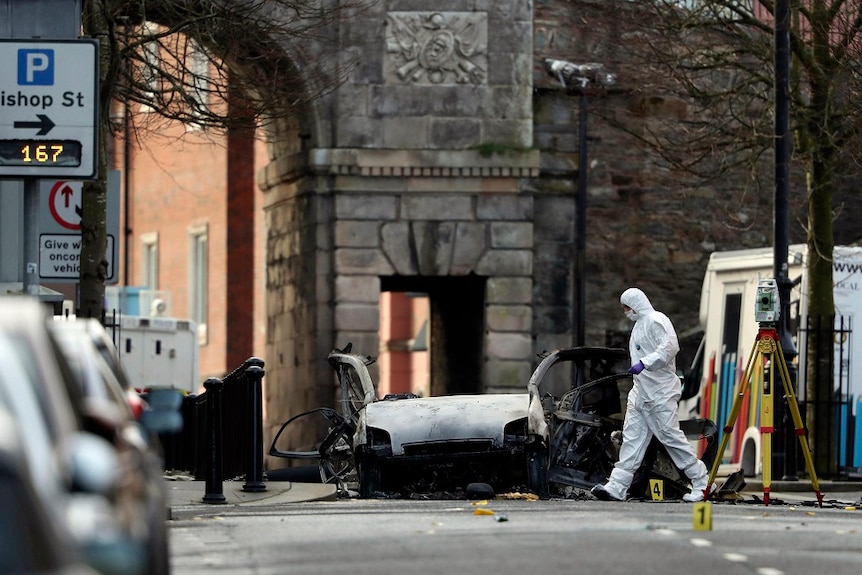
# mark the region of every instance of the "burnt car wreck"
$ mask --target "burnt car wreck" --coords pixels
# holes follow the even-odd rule
[[[469,484],[486,483],[496,492],[528,491],[543,497],[582,497],[595,484],[605,482],[617,460],[627,391],[632,386],[632,375],[613,371],[627,357],[624,349],[597,347],[564,348],[543,353],[523,393],[455,395],[422,398],[411,394],[389,395],[379,399],[367,367],[375,360],[352,353],[349,347],[329,353],[328,361],[337,374],[340,390],[339,409],[320,408],[295,416],[283,424],[271,444],[269,455],[295,460],[316,460],[321,481],[337,484],[341,494],[357,493],[361,497],[404,497],[416,494],[463,493]],[[630,490],[630,496],[649,496],[649,479],[662,479],[665,498],[677,498],[691,490],[686,476],[676,468],[660,443],[653,441]],[[286,428],[310,419],[322,419],[328,432],[317,448],[307,451],[286,451],[278,446]],[[680,422],[690,440],[701,440],[707,445],[702,458],[709,468],[715,455],[716,425],[710,421],[697,419]],[[547,391],[551,371],[558,380],[562,369],[566,381],[572,381],[570,389],[557,398]]]

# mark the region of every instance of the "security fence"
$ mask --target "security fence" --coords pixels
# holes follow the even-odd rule
[[[260,482],[263,470],[262,423],[262,400],[260,388],[264,372],[264,361],[253,356],[222,379],[212,378],[204,382],[205,392],[198,395],[189,395],[185,397],[181,408],[184,424],[181,432],[160,435],[164,453],[165,469],[186,472],[197,480],[236,479],[244,476],[247,482]]]
[[[824,428],[834,430],[835,444],[834,458],[839,474],[849,476],[859,475],[862,470],[862,422],[859,417],[862,404],[862,378],[853,371],[853,334],[852,317],[837,316],[828,318],[809,319],[800,330],[800,354],[806,354],[805,346],[809,337],[828,338],[833,342],[833,353],[817,362],[800,362],[798,403],[804,422],[806,412],[813,410],[821,416],[825,414],[829,418]],[[827,400],[810,400],[805,392],[808,379],[819,382],[823,369],[832,374],[833,390]],[[797,457],[796,461],[801,464],[801,458]]]

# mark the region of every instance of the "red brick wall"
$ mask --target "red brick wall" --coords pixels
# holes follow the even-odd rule
[[[254,313],[253,299],[254,295],[255,243],[255,197],[256,193],[254,155],[255,144],[253,126],[240,125],[229,129],[227,140],[227,158],[226,206],[227,212],[226,265],[225,276],[227,280],[225,309],[226,356],[227,368],[232,369],[254,354],[253,337]],[[232,100],[230,106],[239,119],[245,115],[242,102]]]
[[[205,224],[208,228],[209,268],[209,308],[207,342],[199,348],[199,382],[211,376],[222,376],[251,355],[264,358],[263,305],[263,263],[262,244],[253,238],[263,236],[262,195],[254,182],[255,172],[267,161],[263,144],[243,136],[233,156],[229,155],[225,138],[213,136],[204,131],[188,131],[182,126],[163,125],[131,139],[127,155],[122,141],[115,148],[115,168],[129,167],[123,196],[131,208],[127,224],[131,231],[130,243],[120,242],[120,268],[124,269],[123,258],[129,255],[128,278],[121,277],[121,284],[134,286],[142,283],[141,252],[141,235],[158,233],[159,255],[159,290],[171,291],[172,316],[182,318],[189,317],[189,227]],[[138,124],[151,119],[146,114],[135,117]],[[233,334],[228,333],[229,320]],[[232,180],[231,195],[227,190]]]

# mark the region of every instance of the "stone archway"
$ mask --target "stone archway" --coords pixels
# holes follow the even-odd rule
[[[507,0],[486,11],[388,11],[383,3],[376,4],[334,32],[343,53],[362,53],[362,59],[338,88],[313,103],[313,110],[275,134],[273,160],[258,180],[266,195],[267,247],[267,414],[269,435],[290,416],[320,405],[334,405],[334,379],[324,359],[330,350],[350,342],[358,353],[377,355],[381,278],[482,278],[470,327],[477,343],[457,346],[445,369],[447,373],[470,365],[477,391],[515,390],[524,387],[532,367],[533,203],[529,180],[539,175],[539,155],[532,146],[531,9],[526,3]],[[446,293],[439,305],[458,311],[458,298]],[[314,436],[288,438],[297,449],[313,442]],[[302,134],[310,136],[282,142],[283,134]]]

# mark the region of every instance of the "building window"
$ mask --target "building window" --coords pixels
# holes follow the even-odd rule
[[[141,264],[141,285],[151,290],[158,290],[159,284],[158,233],[148,233],[141,236],[142,251]]]
[[[154,23],[144,23],[144,35],[152,37],[154,39],[145,41],[142,45],[141,62],[141,84],[146,87],[145,95],[150,104],[142,104],[141,109],[142,112],[150,112],[154,109],[159,89],[159,78],[160,60],[159,43],[155,38],[158,31],[158,26]]]
[[[196,116],[203,116],[208,108],[209,62],[208,56],[201,46],[190,40],[188,57],[186,65],[191,77],[190,85],[191,95],[190,99],[192,107],[191,113]]]
[[[723,18],[730,18],[737,13],[743,13],[751,15],[755,14],[755,0],[739,0],[730,6],[718,4],[704,0],[676,0],[676,5],[684,9],[700,12],[708,17],[714,17],[719,16]]]
[[[199,345],[207,344],[208,296],[208,226],[204,225],[194,226],[189,229],[190,268],[189,273],[189,310],[191,319],[197,323]]]

